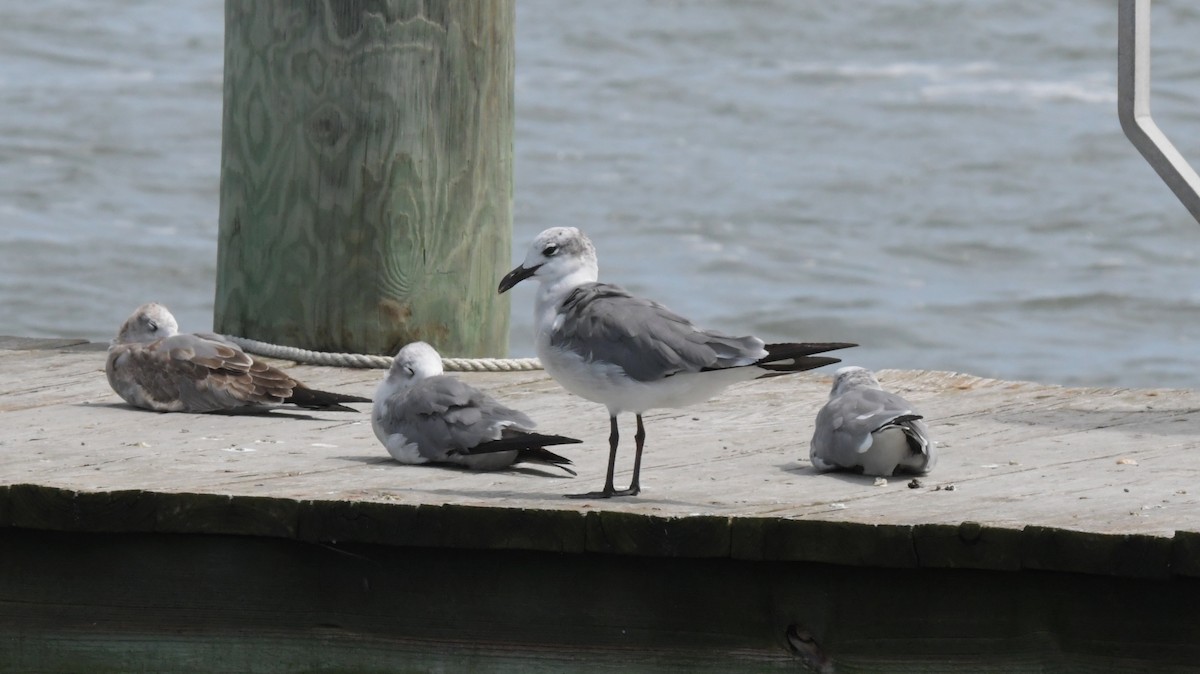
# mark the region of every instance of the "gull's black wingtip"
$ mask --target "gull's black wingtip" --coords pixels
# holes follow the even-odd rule
[[[857,347],[855,343],[830,342],[826,343],[782,343],[768,344],[764,347],[769,355],[760,362],[769,362],[782,359],[818,354],[841,349]]]
[[[549,446],[581,443],[582,440],[560,435],[551,435],[509,430],[507,436],[498,439],[485,442],[469,449],[465,453],[475,455],[517,450],[522,450],[542,448]]]
[[[780,362],[767,362],[758,364],[759,368],[771,371],[761,376],[765,377],[796,372],[806,371],[842,362],[837,358],[822,356],[804,356],[786,359]]]
[[[308,409],[322,411],[356,412],[360,411],[340,403],[372,403],[371,398],[347,394],[342,394],[318,390],[302,386],[298,386],[293,389],[292,395],[284,401]]]
[[[582,440],[566,436],[556,435],[543,435],[539,434],[537,438],[542,445],[575,444],[582,443]]]
[[[573,476],[577,476],[576,471],[571,468],[573,461],[567,458],[550,451],[542,447],[537,447],[521,450],[517,462],[523,462],[539,464],[555,467]]]
[[[832,343],[783,343],[769,344],[764,347],[769,354],[756,363],[761,368],[780,373],[804,371],[841,362],[839,358],[813,355],[841,349],[856,347],[858,344],[834,342]]]

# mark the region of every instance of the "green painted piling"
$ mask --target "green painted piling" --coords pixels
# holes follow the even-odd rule
[[[214,328],[219,332],[308,349],[392,355],[399,346],[416,339],[427,340],[448,356],[500,356],[507,352],[509,304],[494,286],[510,265],[515,0],[312,2],[227,0],[220,221]]]

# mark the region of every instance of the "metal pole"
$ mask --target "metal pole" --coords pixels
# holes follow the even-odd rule
[[[1152,119],[1150,112],[1150,0],[1120,0],[1118,12],[1118,115],[1125,134],[1197,221],[1200,222],[1200,178]]]

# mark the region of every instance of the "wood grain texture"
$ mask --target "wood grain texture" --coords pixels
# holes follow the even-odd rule
[[[226,2],[225,76],[218,270],[214,326],[220,332],[310,349],[392,355],[402,344],[422,338],[449,356],[500,356],[507,352],[509,302],[494,289],[511,261],[511,219],[515,0],[424,2],[420,0],[294,2]]]
[[[900,478],[879,487],[860,475],[818,474],[806,462],[813,417],[828,393],[829,376],[817,372],[736,386],[705,405],[649,413],[642,496],[596,503],[562,498],[600,484],[605,471],[608,424],[604,408],[567,394],[540,372],[465,375],[464,379],[533,416],[542,430],[584,439],[565,453],[576,462],[579,478],[551,475],[533,468],[486,473],[396,464],[376,442],[366,413],[239,416],[160,414],[129,409],[107,388],[103,354],[85,346],[51,350],[26,342],[11,342],[27,350],[0,350],[0,522],[48,530],[207,532],[407,546],[467,547],[644,556],[796,561],[868,567],[1059,571],[1140,578],[1200,578],[1200,489],[1200,394],[1192,391],[1067,388],[982,379],[953,373],[883,371],[880,379],[925,411],[941,454],[938,467],[913,490]],[[383,372],[305,366],[288,371],[323,390],[371,395]],[[628,479],[632,452],[627,446],[618,457],[620,479]]]
[[[578,479],[526,468],[490,473],[398,464],[376,443],[366,413],[247,416],[164,414],[132,409],[107,388],[103,354],[92,345],[0,340],[0,671],[219,671],[284,671],[302,668],[349,671],[495,668],[499,670],[793,671],[804,665],[786,650],[785,631],[793,624],[809,632],[840,671],[1185,671],[1200,658],[1200,624],[1193,618],[1200,595],[1200,394],[1193,391],[1064,388],[938,372],[881,371],[880,380],[925,411],[941,454],[939,466],[913,490],[900,478],[881,486],[861,476],[816,474],[804,459],[814,415],[828,392],[829,375],[812,372],[734,387],[706,405],[648,415],[642,496],[601,503],[564,499],[604,479],[608,425],[604,408],[568,395],[542,373],[472,374],[463,378],[535,417],[543,430],[584,438],[571,452]],[[370,395],[383,372],[295,366],[288,371],[323,390]],[[622,478],[628,479],[631,451],[621,453]]]

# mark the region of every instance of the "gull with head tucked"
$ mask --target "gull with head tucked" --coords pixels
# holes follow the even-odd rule
[[[259,410],[287,403],[314,410],[327,411],[357,411],[342,404],[348,402],[371,402],[369,398],[313,390],[282,371],[252,357],[222,336],[210,333],[180,334],[175,317],[163,306],[155,302],[141,306],[125,321],[109,348],[106,369],[107,378],[113,390],[130,404],[141,408],[166,412],[226,412],[238,410]]]
[[[436,350],[426,342],[413,342],[399,350],[388,373],[376,391],[372,414],[372,425],[376,436],[394,459],[405,464],[444,463],[482,471],[503,469],[521,461],[556,467],[574,476],[570,460],[547,450],[546,446],[581,442],[573,438],[533,433],[534,422],[522,412],[503,406],[490,396],[454,377],[443,375],[442,359]]]
[[[936,458],[926,425],[908,402],[899,396],[883,390],[873,373],[861,367],[849,366],[837,370],[828,401],[818,413],[810,446],[810,460],[819,471],[839,469],[860,470],[866,475],[887,477],[897,470],[922,474],[934,468]]]
[[[856,345],[847,343],[767,344],[753,336],[734,337],[700,328],[656,302],[632,295],[618,286],[598,282],[598,264],[594,245],[580,230],[572,227],[557,227],[543,231],[534,240],[522,264],[507,274],[498,285],[502,294],[529,277],[541,283],[535,301],[535,346],[546,372],[570,392],[608,407],[610,418],[609,455],[606,483],[601,491],[573,496],[580,498],[606,498],[640,493],[640,468],[645,436],[642,414],[649,409],[682,407],[706,401],[724,388],[738,382],[802,371],[838,362],[836,358],[812,355]],[[635,454],[631,485],[622,491],[614,488],[614,468],[619,436],[616,417],[625,410],[636,415]]]

